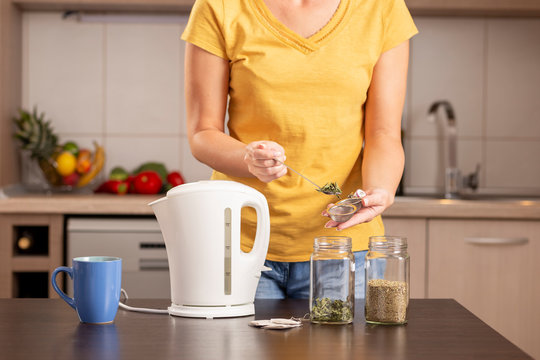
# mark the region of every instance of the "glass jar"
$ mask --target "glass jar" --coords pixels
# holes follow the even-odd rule
[[[355,261],[352,251],[351,237],[331,236],[314,238],[314,249],[310,261],[310,319],[312,323],[333,324],[347,324],[353,322],[354,312]]]
[[[369,248],[365,262],[365,318],[367,323],[393,325],[406,323],[408,318],[408,312],[410,281],[410,260],[407,250],[407,238],[398,236],[374,236],[369,238]]]

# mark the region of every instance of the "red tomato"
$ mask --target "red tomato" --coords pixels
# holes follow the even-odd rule
[[[133,180],[133,184],[135,192],[139,194],[157,194],[160,190],[162,186],[162,182],[161,178],[157,172],[151,171],[143,171],[135,176],[135,179]]]
[[[181,174],[177,171],[172,171],[174,172],[170,172],[167,177],[167,181],[172,187],[180,185],[185,183],[185,182]]]

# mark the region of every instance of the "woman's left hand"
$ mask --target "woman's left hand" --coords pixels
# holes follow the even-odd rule
[[[362,200],[362,208],[355,213],[347,222],[338,222],[331,220],[325,224],[325,228],[335,228],[338,230],[343,230],[352,226],[371,221],[377,216],[382,214],[389,206],[393,204],[394,196],[384,189],[374,189],[370,190],[366,190],[366,195]],[[329,217],[329,215],[325,209],[321,215]],[[333,205],[329,203],[329,207]]]

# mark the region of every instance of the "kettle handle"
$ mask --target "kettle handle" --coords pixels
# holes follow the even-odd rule
[[[253,269],[254,272],[259,272],[264,262],[268,248],[270,233],[270,218],[268,206],[265,197],[256,197],[243,202],[242,207],[247,206],[253,207],[256,211],[257,215],[257,228],[252,250],[248,253],[241,251],[240,258],[244,263],[245,269]]]

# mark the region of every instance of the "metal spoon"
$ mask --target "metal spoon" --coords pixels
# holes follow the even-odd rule
[[[295,170],[280,160],[274,159],[277,162],[285,166],[290,170],[294,172],[318,188],[318,191],[327,195],[336,195],[332,192],[326,191],[324,190],[319,186],[311,180],[299,172]]]

